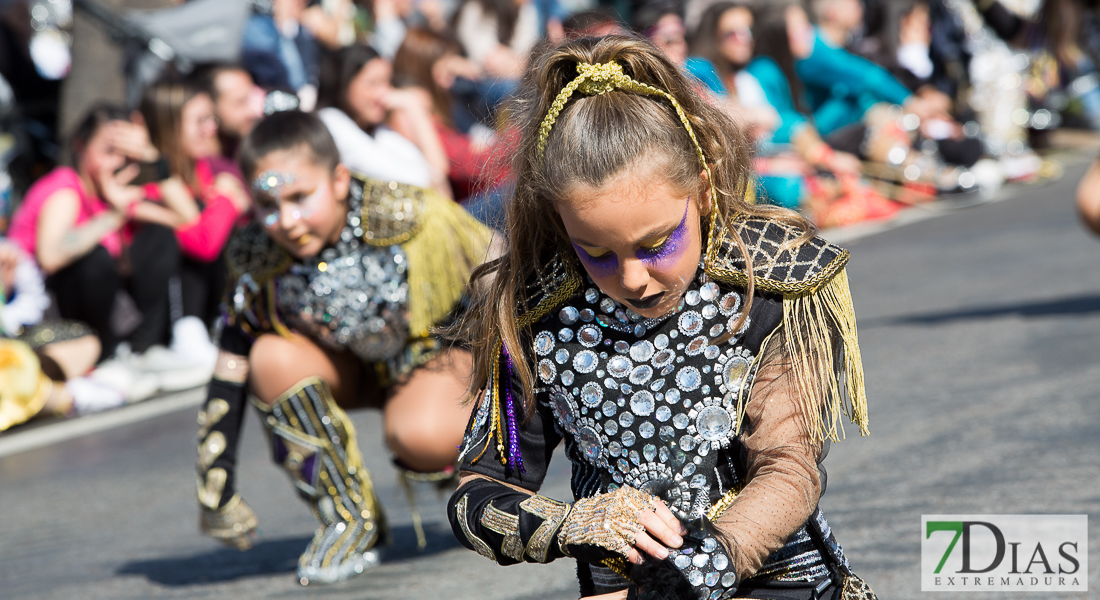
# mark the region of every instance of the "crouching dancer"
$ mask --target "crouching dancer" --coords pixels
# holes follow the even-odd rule
[[[528,74],[518,110],[523,135],[515,195],[507,212],[508,252],[482,271],[492,277],[465,322],[474,348],[476,407],[461,454],[462,483],[448,504],[452,527],[462,544],[503,565],[575,557],[582,596],[700,599],[869,600],[875,596],[850,566],[817,503],[825,485],[821,461],[845,411],[866,433],[867,415],[854,317],[844,268],[849,253],[813,235],[813,226],[790,210],[744,203],[751,173],[747,145],[733,121],[699,97],[680,70],[652,45],[633,38],[610,36],[571,41],[539,57]],[[537,495],[554,449],[562,441],[572,468],[572,502]]]
[[[321,525],[298,562],[300,583],[342,581],[378,563],[378,554],[372,548],[387,536],[384,517],[344,408],[370,407],[383,410],[386,441],[401,468],[423,473],[452,470],[470,409],[461,406],[472,366],[468,351],[442,343],[431,331],[460,313],[470,271],[484,260],[491,233],[454,203],[426,190],[354,176],[342,165],[331,135],[316,116],[284,111],[261,121],[243,142],[239,155],[243,174],[252,184],[256,215],[253,223],[237,233],[226,248],[230,280],[227,316],[214,378],[199,418],[198,494],[201,531],[239,549],[250,548],[258,519],[235,489],[235,455],[248,392],[268,433],[274,461],[285,470]]]

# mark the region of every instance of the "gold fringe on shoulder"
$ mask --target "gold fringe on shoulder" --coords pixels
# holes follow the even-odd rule
[[[843,411],[852,423],[858,424],[861,435],[869,435],[867,401],[853,305],[846,274],[843,270],[816,292],[785,296],[783,302],[785,344],[793,363],[794,371],[801,398],[801,406],[810,428],[813,441],[818,444],[827,439],[838,441],[844,435],[838,419]]]
[[[433,193],[423,195],[424,205],[420,229],[409,240],[401,244],[408,260],[409,304],[410,337],[427,337],[432,327],[445,318],[465,292],[471,271],[487,258],[487,251],[492,235],[490,230],[453,201]]]

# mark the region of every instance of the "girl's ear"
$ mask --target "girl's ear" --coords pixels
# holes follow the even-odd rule
[[[334,170],[333,175],[334,196],[337,201],[343,203],[346,199],[348,194],[350,183],[350,172],[343,163],[339,163]]]
[[[704,217],[709,215],[713,207],[713,200],[711,197],[711,188],[707,171],[704,169],[700,174],[702,192],[699,195],[700,201],[698,207],[700,215]]]

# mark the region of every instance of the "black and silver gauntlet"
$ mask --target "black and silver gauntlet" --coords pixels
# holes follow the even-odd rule
[[[246,405],[246,384],[214,378],[209,384],[207,399],[198,415],[197,497],[200,505],[200,529],[203,533],[240,550],[246,550],[252,546],[252,533],[258,524],[256,516],[235,490],[236,453]]]

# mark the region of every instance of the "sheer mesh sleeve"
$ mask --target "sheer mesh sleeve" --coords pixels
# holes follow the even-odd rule
[[[740,577],[748,578],[805,523],[818,503],[821,483],[817,462],[821,452],[821,445],[813,442],[801,411],[792,363],[779,333],[767,344],[745,411],[746,425],[742,436],[746,450],[747,484],[715,524]]]

